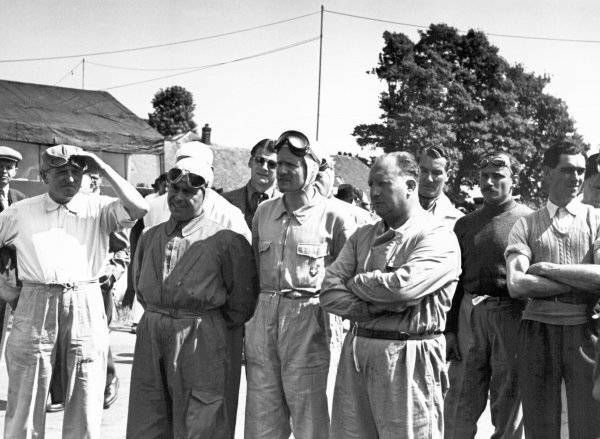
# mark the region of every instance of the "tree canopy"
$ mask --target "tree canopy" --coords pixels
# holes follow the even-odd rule
[[[172,86],[165,89],[161,89],[157,92],[152,100],[152,104],[154,108],[154,112],[149,114],[149,124],[164,136],[170,136],[191,131],[196,132],[197,124],[193,121],[195,106],[192,93],[180,86]]]
[[[385,43],[379,58],[379,66],[370,71],[387,84],[387,90],[381,94],[380,103],[382,123],[357,125],[353,133],[361,147],[382,147],[385,152],[404,150],[416,154],[430,146],[444,146],[454,159],[453,173],[447,189],[450,197],[458,201],[465,199],[460,187],[477,185],[476,165],[484,154],[493,150],[509,151],[524,165],[519,190],[524,201],[532,205],[539,205],[542,196],[541,175],[541,161],[544,151],[552,144],[568,137],[583,144],[563,100],[543,92],[551,78],[527,72],[521,64],[511,65],[498,54],[498,49],[490,43],[484,33],[472,29],[462,36],[456,29],[445,24],[433,24],[425,31],[420,31],[419,42],[413,43],[405,34],[385,32],[383,36]]]

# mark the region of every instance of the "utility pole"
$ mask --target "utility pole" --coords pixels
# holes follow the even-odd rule
[[[320,107],[321,89],[321,85],[322,63],[322,57],[323,35],[323,30],[324,8],[322,4],[321,9],[320,34],[320,40],[319,61],[318,84],[317,114],[316,135],[316,139],[318,142],[319,134]]]
[[[83,58],[82,61],[82,90],[86,89],[85,88],[84,84],[85,78],[85,58]]]

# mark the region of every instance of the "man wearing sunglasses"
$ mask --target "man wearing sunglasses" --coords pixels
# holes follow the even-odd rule
[[[326,267],[331,264],[356,226],[349,218],[316,190],[315,183],[322,159],[304,134],[297,131],[287,131],[280,136],[275,144],[277,155],[277,183],[283,196],[266,201],[259,206],[253,221],[253,244],[259,266],[260,294],[256,311],[252,319],[247,323],[245,339],[247,390],[245,435],[246,439],[290,437],[291,432],[298,439],[328,438],[329,415],[326,391],[330,360],[330,328],[329,315],[319,307],[319,294]]]
[[[543,161],[544,181],[548,190],[548,204],[530,215],[519,219],[510,232],[506,251],[507,281],[511,297],[528,299],[519,328],[517,344],[518,379],[522,399],[525,434],[527,438],[555,438],[561,435],[561,383],[565,383],[568,406],[568,428],[570,438],[594,438],[600,436],[600,403],[594,400],[592,394],[593,373],[578,351],[581,346],[586,352],[594,352],[591,336],[596,331],[591,318],[593,306],[597,303],[600,289],[600,210],[578,201],[577,197],[583,182],[586,165],[582,147],[566,139],[545,150]]]
[[[248,166],[251,172],[250,179],[245,186],[223,194],[223,197],[232,204],[241,210],[244,215],[248,227],[252,228],[252,220],[259,204],[264,201],[280,194],[276,187],[276,154],[274,150],[275,141],[270,139],[263,139],[254,146],[251,151]]]
[[[506,282],[506,266],[504,255],[510,231],[519,218],[530,214],[532,210],[514,200],[513,192],[519,182],[520,163],[511,155],[504,152],[490,152],[479,162],[479,184],[484,200],[482,208],[457,220],[454,230],[461,248],[462,271],[449,313],[446,328],[447,357],[453,367],[460,363],[463,371],[462,386],[454,391],[459,396],[454,407],[446,406],[444,411],[453,410],[455,414],[453,435],[445,432],[445,439],[466,439],[475,437],[477,422],[486,407],[489,395],[491,418],[495,428],[494,437],[519,439],[523,437],[523,426],[520,394],[518,390],[516,357],[518,328],[525,302],[510,297]],[[471,334],[465,338],[465,331]]]
[[[377,223],[360,227],[349,239],[336,260],[327,270],[321,291],[321,306],[326,310],[351,321],[351,330],[345,337],[336,378],[332,410],[331,439],[396,438],[441,438],[443,433],[443,395],[447,385],[443,332],[446,316],[460,271],[459,247],[455,235],[437,219],[423,210],[418,199],[419,168],[414,156],[405,152],[396,152],[378,157],[371,168],[369,176],[370,195],[376,212],[381,218]]]
[[[228,330],[242,325],[253,315],[258,291],[255,261],[250,243],[240,234],[229,230],[209,217],[203,207],[207,184],[213,178],[211,166],[196,158],[185,158],[178,161],[168,173],[168,203],[171,215],[168,221],[152,228],[143,234],[136,250],[134,265],[134,283],[137,295],[145,310],[138,326],[131,380],[127,435],[130,439],[160,438],[197,438],[230,439],[234,434],[230,427],[227,387],[230,374]]]
[[[147,204],[137,190],[97,156],[72,145],[56,145],[42,152],[40,174],[49,192],[12,205],[0,214],[0,245],[13,245],[17,248],[19,274],[23,284],[6,350],[9,383],[4,435],[11,438],[44,436],[46,402],[56,351],[60,350],[62,360],[61,375],[65,383],[64,396],[65,409],[62,438],[99,438],[104,399],[108,330],[100,287],[98,280],[104,271],[108,252],[110,232],[131,226],[147,212]],[[112,186],[119,198],[87,197],[78,193],[85,169],[99,172]]]

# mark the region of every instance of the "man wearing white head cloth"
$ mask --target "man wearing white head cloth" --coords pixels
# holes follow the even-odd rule
[[[315,182],[322,160],[305,135],[296,131],[286,131],[276,141],[278,187],[284,196],[263,202],[258,208],[253,220],[253,244],[259,267],[260,293],[256,312],[246,327],[245,351],[246,355],[247,393],[245,435],[247,439],[289,437],[292,429],[295,439],[328,438],[329,417],[326,391],[330,357],[330,338],[329,315],[319,307],[319,294],[326,267],[331,264],[356,226],[354,222],[339,212],[330,201],[316,190]]]
[[[250,231],[245,221],[244,216],[240,210],[228,202],[220,195],[210,188],[214,178],[212,177],[207,182],[207,187],[205,192],[204,207],[205,213],[216,222],[231,230],[235,231],[243,235],[250,241]],[[213,169],[213,162],[214,156],[210,147],[203,143],[196,141],[183,144],[176,153],[177,162],[184,158],[193,157],[205,162]],[[150,203],[150,208],[148,213],[144,218],[145,231],[154,226],[168,220],[170,215],[166,194],[158,197]]]
[[[256,270],[251,246],[243,236],[225,228],[207,216],[203,208],[207,182],[212,179],[212,168],[197,158],[186,158],[178,161],[168,173],[168,203],[171,215],[168,221],[150,229],[141,238],[136,252],[134,266],[134,284],[137,296],[145,310],[138,326],[132,371],[127,431],[128,439],[156,437],[229,439],[231,436],[226,395],[226,380],[229,372],[227,329],[245,323],[253,313],[258,292]]]

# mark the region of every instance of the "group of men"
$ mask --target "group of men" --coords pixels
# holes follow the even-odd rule
[[[7,347],[9,386],[4,437],[44,437],[45,405],[53,368],[61,378],[64,409],[63,438],[100,437],[101,410],[104,403],[108,332],[100,285],[109,261],[109,238],[144,216],[151,223],[140,239],[134,257],[133,282],[144,313],[138,325],[132,372],[127,429],[127,438],[171,437],[230,438],[234,435],[242,356],[246,359],[247,394],[244,433],[245,438],[363,438],[474,437],[478,420],[489,399],[496,437],[560,438],[561,384],[565,381],[570,437],[585,438],[600,435],[600,404],[592,398],[592,370],[578,350],[592,351],[593,315],[600,288],[600,211],[596,210],[598,163],[569,141],[551,146],[544,154],[544,177],[549,196],[546,206],[534,212],[514,200],[521,166],[508,152],[488,152],[477,166],[484,207],[464,217],[442,192],[453,165],[443,147],[428,148],[417,158],[403,151],[384,155],[374,161],[368,179],[376,221],[332,196],[333,167],[330,159],[303,132],[286,131],[275,140],[263,139],[250,152],[248,184],[221,197],[209,187],[215,178],[211,150],[197,141],[180,146],[176,162],[166,175],[167,191],[146,203],[133,187],[95,155],[69,145],[51,146],[42,155],[41,177],[48,186],[48,193],[17,202],[4,183],[0,192],[0,245],[15,249],[21,290]],[[84,174],[92,172],[111,183],[118,199],[78,193]],[[330,418],[326,388],[342,318],[351,322],[340,352]],[[0,168],[3,183],[20,158],[14,150],[0,146]],[[583,203],[577,198],[583,186]]]

